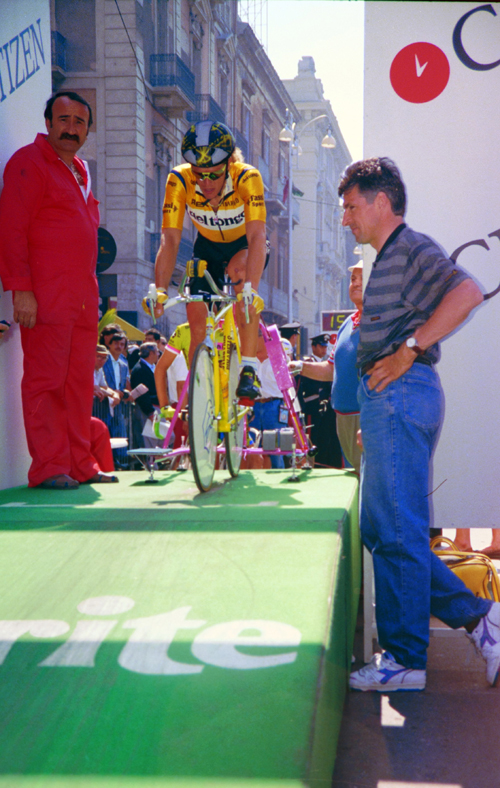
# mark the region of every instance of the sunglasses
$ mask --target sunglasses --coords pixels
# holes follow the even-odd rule
[[[196,179],[202,181],[207,179],[213,181],[214,181],[221,177],[225,173],[226,166],[224,165],[221,169],[211,172],[207,172],[201,173],[193,172]]]

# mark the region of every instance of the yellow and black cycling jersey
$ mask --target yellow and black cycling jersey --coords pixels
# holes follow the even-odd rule
[[[190,217],[199,233],[210,241],[221,243],[228,243],[236,240],[245,235],[245,223],[254,220],[266,221],[266,211],[264,197],[264,185],[259,171],[247,164],[240,162],[236,162],[228,164],[228,174],[222,192],[219,206],[216,211],[210,204],[201,191],[191,170],[191,164],[183,164],[173,169],[169,174],[167,179],[163,209],[163,229],[169,228],[182,229],[185,209]]]
[[[178,327],[168,340],[168,348],[178,353],[183,352],[187,364],[189,365],[188,357],[191,338],[190,327],[188,322],[176,326]]]
[[[188,322],[176,326],[178,327],[168,340],[167,348],[177,353],[183,352],[187,364],[189,368],[189,351],[191,339],[191,330]],[[215,339],[219,356],[219,360],[222,361],[223,337],[223,331],[221,327],[216,328]]]

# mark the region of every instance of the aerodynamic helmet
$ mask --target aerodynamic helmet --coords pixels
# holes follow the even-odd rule
[[[235,140],[231,131],[225,124],[211,121],[201,121],[191,126],[184,136],[181,147],[182,156],[187,162],[198,167],[212,167],[226,161],[231,155],[235,148]]]

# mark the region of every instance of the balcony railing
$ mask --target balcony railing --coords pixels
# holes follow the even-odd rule
[[[177,87],[181,89],[191,101],[194,101],[195,93],[195,79],[194,75],[177,54],[154,54],[150,56],[150,82],[153,87]]]
[[[183,118],[185,111],[192,110],[195,105],[195,79],[194,75],[181,59],[176,54],[158,54],[150,56],[150,81],[152,88],[154,107],[167,118]]]
[[[218,122],[225,123],[225,114],[221,108],[210,94],[196,94],[194,99],[195,103],[195,111],[187,111],[187,120],[192,123],[194,123],[205,120],[209,120]]]
[[[66,38],[57,31],[52,31],[51,36],[51,58],[52,66],[61,69],[62,71],[66,71]]]

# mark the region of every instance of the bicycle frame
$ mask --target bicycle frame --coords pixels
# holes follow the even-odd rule
[[[215,411],[219,414],[218,422],[218,431],[222,433],[229,432],[234,423],[234,417],[229,412],[228,388],[230,356],[232,346],[236,348],[239,363],[241,359],[241,353],[234,312],[235,297],[219,290],[207,270],[204,275],[214,292],[215,296],[210,296],[206,326],[206,334],[204,342],[209,350],[214,370]],[[176,422],[182,408],[182,403],[189,388],[190,374],[189,371],[181,394],[163,443],[163,449],[167,450],[171,439]],[[187,285],[188,276],[187,269],[179,288],[180,295],[174,299],[169,299],[168,307],[180,301],[193,301],[208,300],[201,296],[192,296]],[[168,457],[174,457],[183,454],[189,454],[189,448],[180,448],[169,452]],[[216,332],[221,326],[223,331],[221,354],[217,345]],[[226,301],[225,306],[215,315],[215,302]],[[250,408],[245,408],[239,415],[240,420],[249,412]],[[217,451],[224,452],[222,447]]]
[[[234,418],[229,412],[230,403],[228,397],[229,369],[232,346],[236,348],[239,363],[241,359],[241,353],[234,315],[234,303],[226,305],[216,317],[209,313],[207,320],[207,335],[205,341],[211,353],[214,370],[215,396],[216,412],[220,414],[218,431],[223,433],[229,432],[234,422]],[[217,348],[215,332],[222,325],[222,348]],[[247,409],[239,415],[241,419],[248,409]]]

